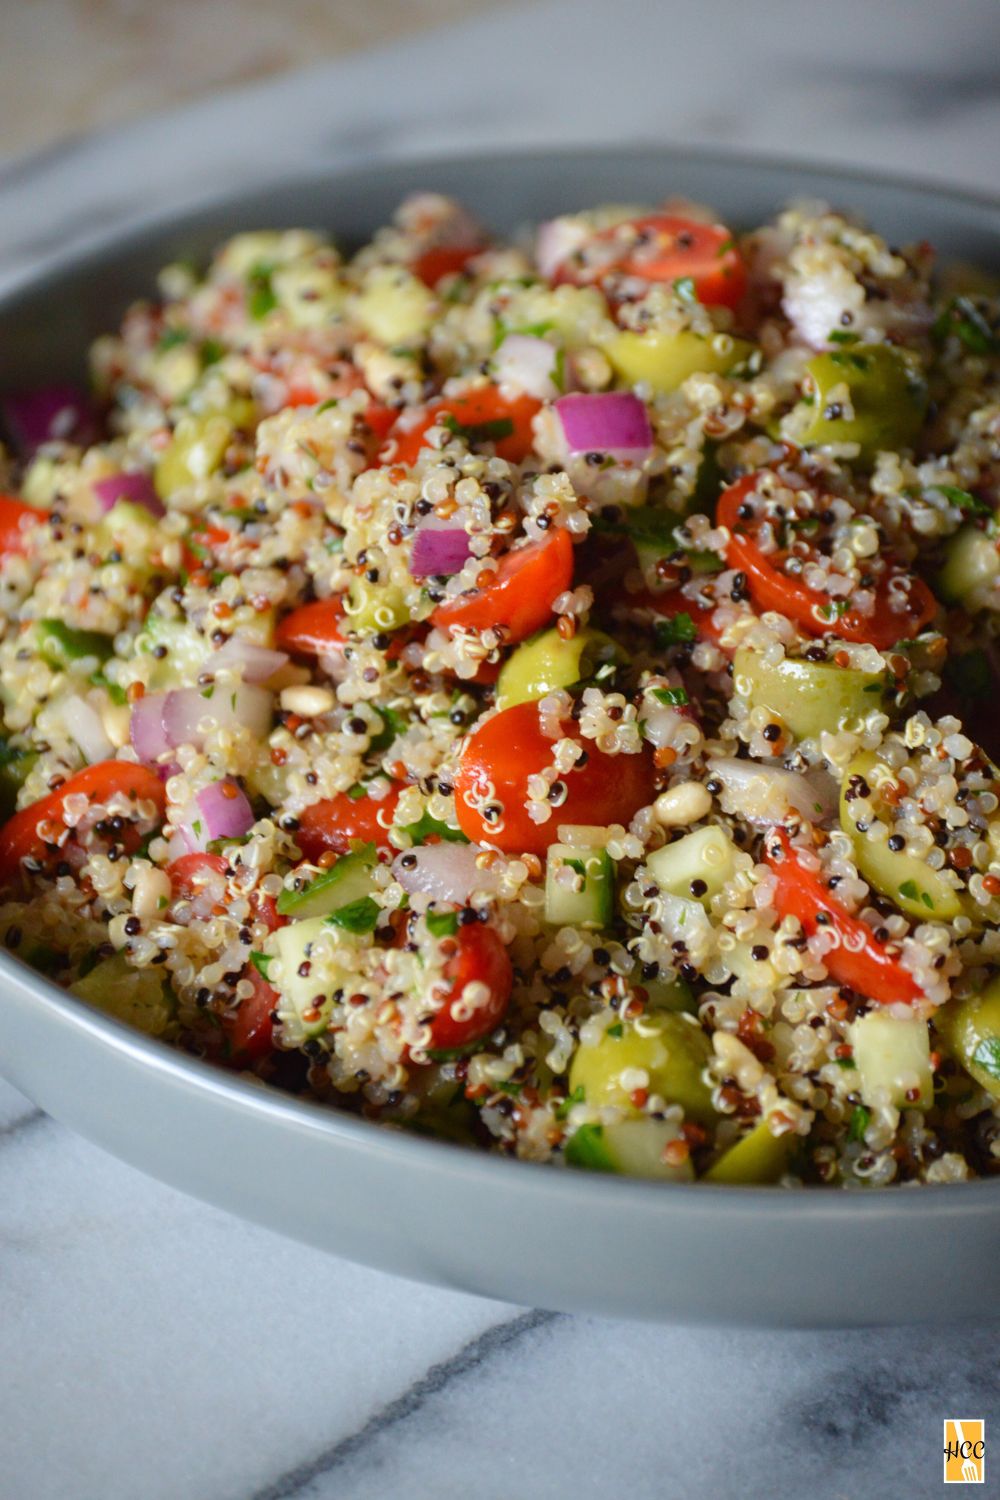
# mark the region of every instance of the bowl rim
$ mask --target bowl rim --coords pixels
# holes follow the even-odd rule
[[[431,1138],[362,1119],[346,1111],[285,1092],[247,1073],[230,1072],[139,1031],[68,991],[12,953],[0,947],[0,981],[12,984],[31,1003],[42,1006],[55,1021],[171,1082],[291,1129],[304,1130],[363,1153],[455,1175],[495,1178],[506,1186],[573,1200],[600,1198],[652,1217],[679,1209],[712,1211],[725,1203],[724,1212],[740,1216],[763,1209],[777,1218],[909,1215],[948,1213],[966,1218],[994,1214],[1000,1202],[1000,1180],[979,1179],[949,1184],[894,1184],[878,1189],[719,1184],[702,1181],[669,1183],[568,1169]],[[502,163],[659,157],[665,165],[690,163],[822,177],[846,185],[885,186],[1000,215],[1000,194],[952,186],[937,180],[756,152],[641,139],[616,148],[602,143],[412,156],[386,156],[305,166],[242,181],[224,191],[210,191],[122,218],[116,226],[80,236],[6,277],[0,285],[0,318],[65,275],[86,273],[111,253],[135,250],[156,233],[197,221],[215,209],[221,214],[274,189],[334,182],[388,169],[426,178],[439,171],[485,170]]]

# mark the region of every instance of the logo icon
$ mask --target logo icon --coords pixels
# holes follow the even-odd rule
[[[944,1483],[985,1484],[985,1419],[961,1419],[954,1418],[943,1420]]]

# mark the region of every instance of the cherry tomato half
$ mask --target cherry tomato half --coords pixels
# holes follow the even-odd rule
[[[36,524],[44,517],[45,513],[10,496],[0,495],[0,555],[25,552],[27,547],[26,531],[31,525]]]
[[[42,863],[50,863],[60,857],[59,848],[54,847],[65,829],[63,810],[67,798],[83,794],[91,802],[104,803],[117,793],[136,800],[146,800],[155,803],[158,819],[162,819],[165,807],[165,787],[156,773],[146,767],[123,761],[111,760],[89,766],[73,775],[57,789],[16,813],[0,829],[0,883],[7,884],[17,876],[22,861],[29,857]],[[138,830],[127,826],[118,837],[118,841],[133,849],[140,841]]]
[[[567,529],[559,528],[542,540],[513,549],[503,556],[496,571],[484,587],[438,605],[431,618],[434,624],[443,628],[457,627],[479,631],[500,626],[504,630],[503,644],[508,645],[522,641],[546,624],[551,615],[553,601],[571,585],[573,569],[573,546]]]
[[[251,962],[243,970],[240,980],[248,980],[254,987],[253,994],[240,1000],[235,1014],[222,1017],[223,1030],[229,1045],[228,1062],[234,1066],[245,1066],[265,1056],[273,1047],[273,1025],[271,1017],[279,1002],[279,994],[263,977]]]
[[[445,1050],[462,1048],[487,1036],[501,1021],[508,1008],[513,981],[513,969],[507,950],[495,929],[478,922],[460,928],[451,942],[457,944],[457,952],[447,961],[444,972],[451,986],[444,1004],[431,1023],[431,1048]],[[484,1002],[469,1016],[456,1015],[453,1008],[461,999],[465,987],[473,981],[485,985],[488,993]]]
[[[423,446],[426,432],[447,417],[451,420],[460,434],[465,436],[471,447],[487,442],[493,443],[497,456],[513,463],[521,463],[533,449],[532,421],[542,403],[530,396],[522,395],[509,400],[502,397],[497,386],[484,386],[461,396],[445,398],[428,407],[424,417],[413,427],[393,431],[378,460],[384,464],[396,463],[409,466],[415,463]]]
[[[690,278],[696,295],[701,304],[736,307],[743,297],[746,285],[745,267],[730,231],[722,225],[705,223],[680,216],[663,213],[649,215],[601,230],[590,243],[596,248],[592,268],[588,268],[586,253],[577,264],[570,262],[559,269],[554,280],[578,283],[600,279],[612,272],[656,282],[673,282]]]
[[[482,252],[482,246],[438,246],[426,250],[413,261],[410,268],[415,276],[432,289],[447,275],[463,271],[469,261]]]
[[[310,805],[298,815],[300,826],[294,836],[305,859],[315,862],[324,851],[330,850],[340,855],[349,852],[353,841],[372,842],[381,850],[390,850],[389,829],[402,786],[395,783],[384,798],[377,799],[364,795],[356,798],[346,792]]]
[[[817,875],[802,866],[785,830],[773,829],[768,837],[765,855],[777,878],[774,902],[780,917],[795,917],[808,937],[821,929],[834,935],[835,943],[823,957],[825,966],[836,981],[881,1004],[913,1003],[922,999],[923,994],[912,975],[861,919],[848,912],[832,895]]]
[[[462,751],[454,782],[457,817],[460,828],[472,842],[487,842],[506,852],[530,852],[541,856],[556,839],[561,824],[628,825],[635,813],[655,797],[655,773],[651,753],[645,748],[638,754],[607,755],[583,737],[572,720],[561,725],[563,737],[575,740],[586,752],[586,762],[565,776],[566,795],[547,823],[536,824],[527,813],[528,779],[553,764],[554,741],[543,736],[537,702],[518,704],[492,717],[471,734]]]
[[[293,610],[278,623],[275,640],[278,649],[305,655],[319,655],[332,653],[343,649],[346,639],[342,631],[344,612],[342,599],[338,594],[328,598],[312,601]]]
[[[851,606],[838,615],[835,608],[841,604],[784,570],[792,549],[781,549],[765,553],[756,538],[766,519],[763,513],[742,516],[741,509],[752,508],[759,475],[746,475],[724,491],[718,500],[717,521],[731,532],[726,554],[728,565],[745,573],[749,591],[758,609],[779,612],[793,619],[804,631],[815,636],[831,636],[853,642],[868,642],[881,651],[892,647],[898,640],[915,637],[932,619],[938,608],[933,594],[923,581],[899,567],[873,559],[875,603],[869,615]],[[795,541],[795,555],[804,562],[810,558],[808,542]],[[894,599],[905,595],[905,606],[901,611],[891,607]]]

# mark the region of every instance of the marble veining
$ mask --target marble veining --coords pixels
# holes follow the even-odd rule
[[[280,1239],[143,1177],[70,1134],[0,1082],[0,1500],[510,1500],[701,1500],[904,1500],[939,1494],[942,1417],[986,1415],[988,1433],[1000,1434],[997,1326],[794,1334],[646,1327],[521,1310],[396,1280]],[[761,0],[754,6],[555,0],[508,9],[397,45],[201,100],[186,109],[0,165],[0,286],[14,281],[65,245],[292,164],[607,139],[688,141],[890,169],[996,192],[1000,187],[997,10],[992,0],[954,0],[947,6],[844,0],[834,8]]]

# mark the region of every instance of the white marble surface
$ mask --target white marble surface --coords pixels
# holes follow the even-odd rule
[[[198,1204],[138,1175],[61,1129],[0,1082],[0,1500],[426,1500],[562,1500],[679,1500],[806,1496],[813,1500],[915,1500],[938,1493],[942,1417],[983,1415],[1000,1432],[997,1324],[930,1330],[778,1334],[651,1328],[532,1313],[400,1282],[307,1250]],[[572,5],[563,1],[494,17],[199,104],[184,113],[0,166],[0,281],[9,281],[57,247],[143,213],[294,162],[610,138],[707,142],[886,167],[994,190],[1000,188],[1000,18],[993,0],[797,3]]]

